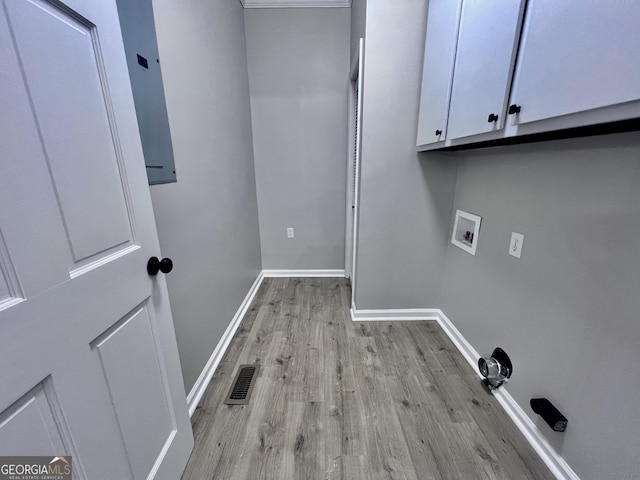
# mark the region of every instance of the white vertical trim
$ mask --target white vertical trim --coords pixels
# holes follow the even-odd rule
[[[189,415],[192,416],[196,409],[225,353],[244,317],[264,278],[263,272],[261,271],[248,292],[228,326],[191,390],[187,396],[187,400]]]
[[[347,147],[346,163],[347,167],[346,190],[345,241],[345,277],[352,279],[352,273],[353,226],[354,204],[353,186],[354,174],[354,140],[356,129],[356,116],[354,113],[357,107],[356,102],[356,87],[353,76],[359,61],[360,50],[358,49],[355,53],[351,63],[348,84],[348,124]]]
[[[351,83],[357,82],[357,103],[356,107],[357,111],[356,118],[357,120],[356,131],[355,191],[352,205],[354,206],[352,217],[353,221],[351,231],[352,238],[351,264],[349,270],[351,282],[352,296],[355,299],[357,280],[357,257],[358,233],[360,206],[360,176],[362,152],[361,151],[362,142],[363,104],[364,92],[363,88],[364,62],[364,38],[359,38],[357,62],[355,58],[351,67],[350,78]],[[348,209],[351,210],[351,205],[348,205]],[[348,214],[348,218],[352,216]]]
[[[359,139],[362,107],[362,95],[361,68],[363,51],[363,39],[361,38],[357,49],[351,62],[348,86],[349,93],[348,110],[348,131],[347,154],[346,207],[345,252],[345,268],[346,276],[352,280],[352,292],[355,280],[354,276],[355,268],[355,251],[357,241],[355,227],[355,216],[358,209],[358,195],[357,195],[359,179],[360,143]],[[354,136],[355,138],[355,150],[354,147]],[[351,187],[355,184],[355,189]],[[354,170],[354,162],[356,167]]]

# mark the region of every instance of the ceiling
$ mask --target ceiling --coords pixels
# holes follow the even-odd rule
[[[351,7],[351,0],[239,0],[245,8],[266,8],[311,7]]]

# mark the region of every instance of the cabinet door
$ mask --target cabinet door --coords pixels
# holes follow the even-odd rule
[[[529,0],[511,100],[521,106],[521,111],[516,119],[517,123],[525,123],[627,102],[640,99],[640,2],[636,0],[562,0]]]
[[[423,72],[417,139],[417,146],[433,143],[445,139],[450,92],[454,65],[460,13],[462,0],[430,0],[428,13]]]
[[[447,139],[454,139],[489,132],[500,129],[504,126],[504,119],[517,47],[525,0],[465,0],[463,4],[453,82]],[[491,113],[499,118],[494,121],[487,121]]]

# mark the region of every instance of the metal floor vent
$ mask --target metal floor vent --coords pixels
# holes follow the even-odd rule
[[[259,368],[259,364],[252,365],[240,365],[232,386],[223,404],[232,405],[244,405],[248,404],[254,385],[254,380],[257,376]]]

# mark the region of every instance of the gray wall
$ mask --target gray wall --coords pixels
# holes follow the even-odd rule
[[[636,419],[640,406],[639,386],[640,342],[640,257],[637,250],[640,227],[640,133],[558,141],[455,153],[414,153],[415,137],[427,2],[414,0],[366,1],[366,28],[360,237],[355,298],[358,309],[383,308],[441,307],[469,342],[484,355],[499,345],[514,359],[514,376],[508,386],[510,393],[582,479],[639,478],[637,453],[640,437]],[[449,244],[455,207],[483,216],[476,257]],[[566,434],[553,433],[528,407],[532,397],[548,397],[570,420]],[[520,261],[507,254],[511,231],[526,234]],[[357,24],[363,13],[354,9],[351,24]],[[352,32],[352,46],[358,35]]]
[[[366,12],[367,0],[352,0],[351,13],[351,29],[350,37],[351,43],[350,54],[352,59],[357,49],[359,38],[365,38],[366,30]]]
[[[250,82],[256,178],[258,196],[263,267],[267,269],[344,269],[344,253],[347,151],[347,91],[349,67],[349,44],[350,10],[346,8],[299,8],[295,9],[254,9],[245,11],[245,19]],[[295,228],[295,239],[287,239],[286,227]]]
[[[243,9],[238,1],[188,0],[155,0],[154,4],[158,43],[178,177],[178,183],[154,186],[151,190],[162,253],[175,261],[174,270],[167,278],[186,390],[189,392],[235,313],[261,269],[260,245],[253,159],[248,79],[245,48]]]
[[[442,308],[466,339],[481,353],[490,353],[495,346],[503,346],[514,362],[514,375],[507,388],[582,479],[639,479],[638,447],[640,440],[638,424],[640,373],[640,256],[637,248],[640,232],[640,133],[584,139],[575,139],[462,153],[454,207],[478,214],[483,218],[475,258],[451,245],[447,251]],[[565,434],[554,433],[529,408],[530,397],[548,397],[570,420]],[[506,254],[512,230],[526,235],[520,261]]]
[[[455,184],[456,160],[449,154],[417,154],[415,146],[426,22],[427,2],[418,0],[391,2],[387,0],[368,0],[366,7],[366,33],[364,67],[364,99],[359,236],[356,281],[355,302],[358,309],[440,307],[441,284]]]

